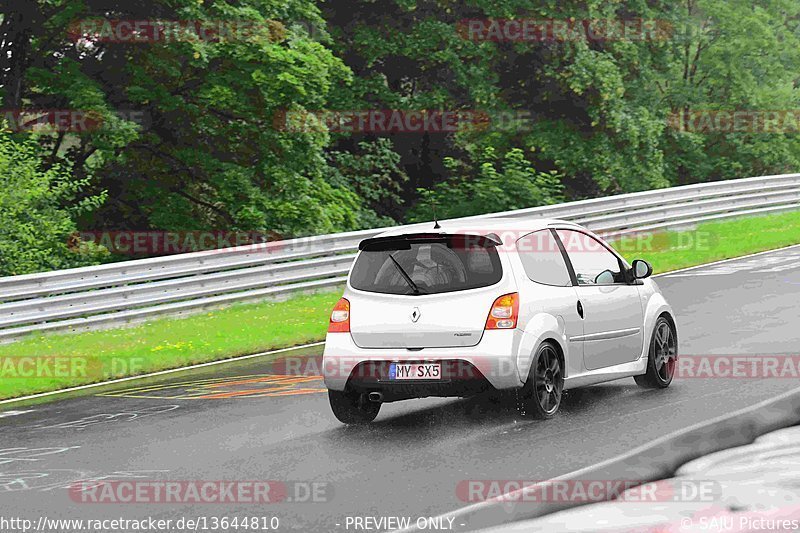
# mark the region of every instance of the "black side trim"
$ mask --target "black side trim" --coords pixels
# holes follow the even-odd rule
[[[577,278],[572,264],[563,244],[560,239],[555,228],[549,228],[558,246],[564,260],[566,264],[570,277],[573,286],[578,286]]]

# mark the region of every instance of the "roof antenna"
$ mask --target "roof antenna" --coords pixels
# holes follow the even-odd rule
[[[438,222],[436,215],[435,209],[435,205],[432,204],[432,208],[434,221],[434,229],[440,229],[441,227]]]

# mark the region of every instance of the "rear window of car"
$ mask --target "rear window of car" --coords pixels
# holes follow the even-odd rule
[[[459,236],[449,236],[433,239],[399,238],[395,240],[383,240],[363,247],[351,272],[350,283],[353,288],[370,292],[404,295],[437,294],[485,287],[498,283],[502,277],[502,266],[495,246],[487,239]]]

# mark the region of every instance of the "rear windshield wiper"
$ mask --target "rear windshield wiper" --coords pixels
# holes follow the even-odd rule
[[[412,290],[415,295],[421,294],[421,290],[396,260],[392,254],[388,254],[388,256],[394,264],[403,278]]]

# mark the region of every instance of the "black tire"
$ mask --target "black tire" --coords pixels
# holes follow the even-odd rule
[[[677,357],[677,335],[670,321],[663,316],[657,319],[654,327],[648,354],[647,370],[645,374],[633,377],[640,387],[648,389],[660,389],[668,387],[673,380]]]
[[[381,402],[372,402],[368,399],[367,394],[350,391],[341,392],[343,391],[328,390],[329,402],[334,415],[341,422],[348,424],[365,424],[373,421],[377,416],[381,407]]]
[[[564,375],[561,361],[556,348],[551,342],[543,342],[534,356],[526,383],[518,394],[518,409],[523,416],[539,419],[550,419],[556,414],[560,406],[563,391]]]

